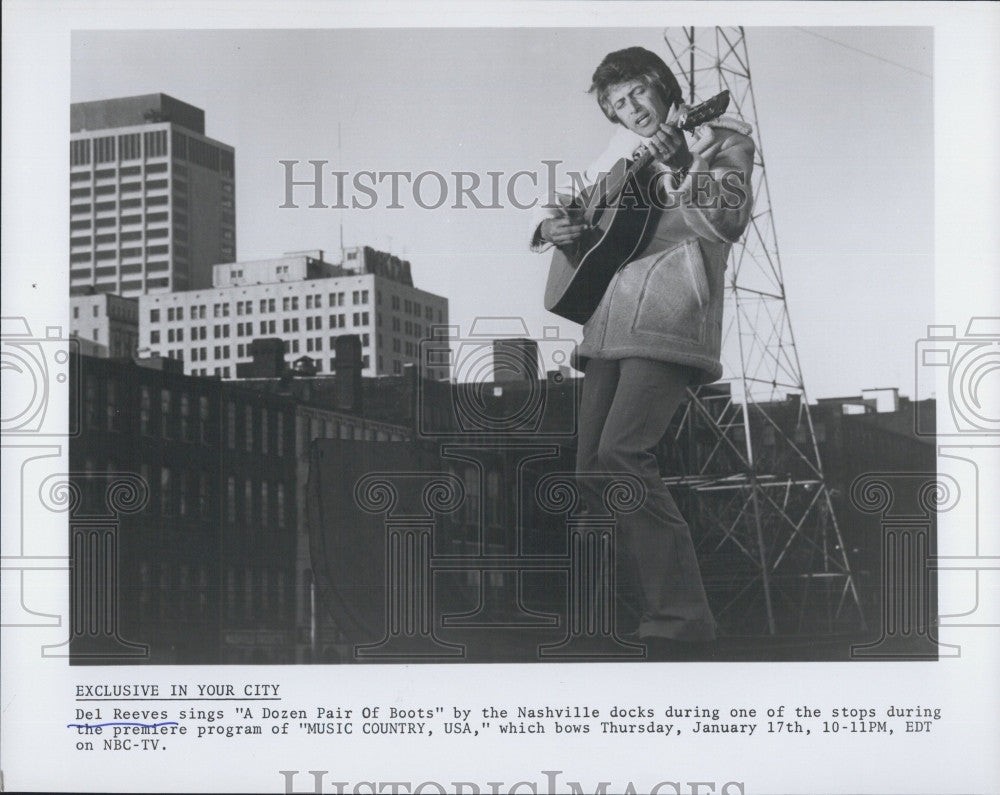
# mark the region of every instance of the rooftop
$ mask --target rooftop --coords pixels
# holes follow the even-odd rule
[[[162,93],[149,94],[71,104],[70,121],[71,132],[108,129],[166,122],[177,124],[201,135],[205,134],[204,110]]]

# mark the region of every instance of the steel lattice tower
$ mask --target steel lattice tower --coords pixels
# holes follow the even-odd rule
[[[724,382],[690,391],[690,399],[673,426],[666,477],[690,519],[709,592],[723,594],[714,604],[719,621],[732,633],[807,631],[852,620],[864,626],[857,590],[826,482],[789,316],[743,28],[666,28],[667,62],[693,105],[727,89],[732,96],[728,112],[751,124],[756,151],[752,181],[754,209],[743,238],[733,246],[728,260],[723,345]]]

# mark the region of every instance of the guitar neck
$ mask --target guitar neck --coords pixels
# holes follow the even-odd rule
[[[680,118],[677,128],[686,132],[691,132],[699,126],[717,118],[727,109],[730,99],[729,90],[725,90],[711,98],[687,110]],[[652,155],[644,144],[634,154],[632,165],[629,170],[631,174],[645,167],[652,159]]]

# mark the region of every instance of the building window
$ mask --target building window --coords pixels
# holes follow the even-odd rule
[[[245,480],[244,489],[244,519],[247,524],[252,524],[253,520],[253,486],[252,482],[249,478]]]
[[[244,617],[248,619],[254,614],[254,590],[253,573],[251,567],[247,566],[244,571],[244,601],[243,605],[244,611]]]
[[[152,157],[165,156],[167,153],[166,136],[166,130],[158,130],[160,131],[147,132],[143,133],[145,153],[146,158]]]
[[[160,481],[161,511],[162,515],[167,516],[173,515],[174,511],[174,501],[172,472],[170,468],[166,467],[162,467],[160,471]]]
[[[276,502],[278,515],[277,516],[277,524],[279,529],[284,529],[286,526],[285,503],[285,497],[284,484],[279,482],[276,487]]]
[[[207,516],[208,512],[208,477],[204,472],[198,474],[198,515],[203,518]]]
[[[284,415],[279,411],[277,415],[276,436],[276,454],[281,458],[284,454]]]
[[[151,392],[150,388],[144,385],[140,389],[140,433],[143,435],[150,435]]]
[[[90,164],[90,140],[78,140],[70,142],[71,166]]]
[[[245,450],[252,453],[253,447],[253,408],[247,405],[244,412],[245,416],[244,431]]]
[[[203,443],[207,442],[208,436],[209,406],[208,398],[204,396],[199,396],[199,440]]]
[[[160,309],[150,309],[150,323],[158,323],[160,320]]]
[[[95,163],[113,162],[115,159],[115,139],[113,135],[94,139]]]
[[[120,160],[135,160],[141,158],[140,143],[140,137],[139,133],[119,135]]]
[[[230,476],[227,481],[226,508],[226,518],[229,523],[235,522],[236,489],[234,476]]]
[[[86,427],[91,428],[96,428],[98,424],[97,421],[98,413],[97,386],[95,380],[92,376],[88,376],[85,381],[84,398],[84,415],[86,422]]]
[[[119,409],[117,403],[117,395],[116,382],[110,379],[106,385],[106,425],[109,430],[115,431],[119,430],[120,425],[119,420]]]
[[[172,437],[172,393],[167,389],[161,389],[161,436],[168,439]]]
[[[190,441],[190,398],[186,393],[182,393],[180,400],[180,439],[186,441]]]
[[[480,487],[479,474],[476,468],[472,467],[468,467],[464,472],[463,479],[467,498],[465,505],[465,514],[467,523],[479,525],[480,517]]]

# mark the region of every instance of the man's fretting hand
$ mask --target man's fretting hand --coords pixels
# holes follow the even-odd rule
[[[558,246],[569,245],[576,242],[583,234],[589,228],[587,224],[567,218],[550,218],[542,222],[540,229],[540,236],[545,240]]]
[[[678,115],[675,107],[667,120],[661,124],[656,133],[648,140],[647,145],[655,158],[674,170],[687,167],[691,164],[693,157],[688,148],[684,134],[676,125]]]

